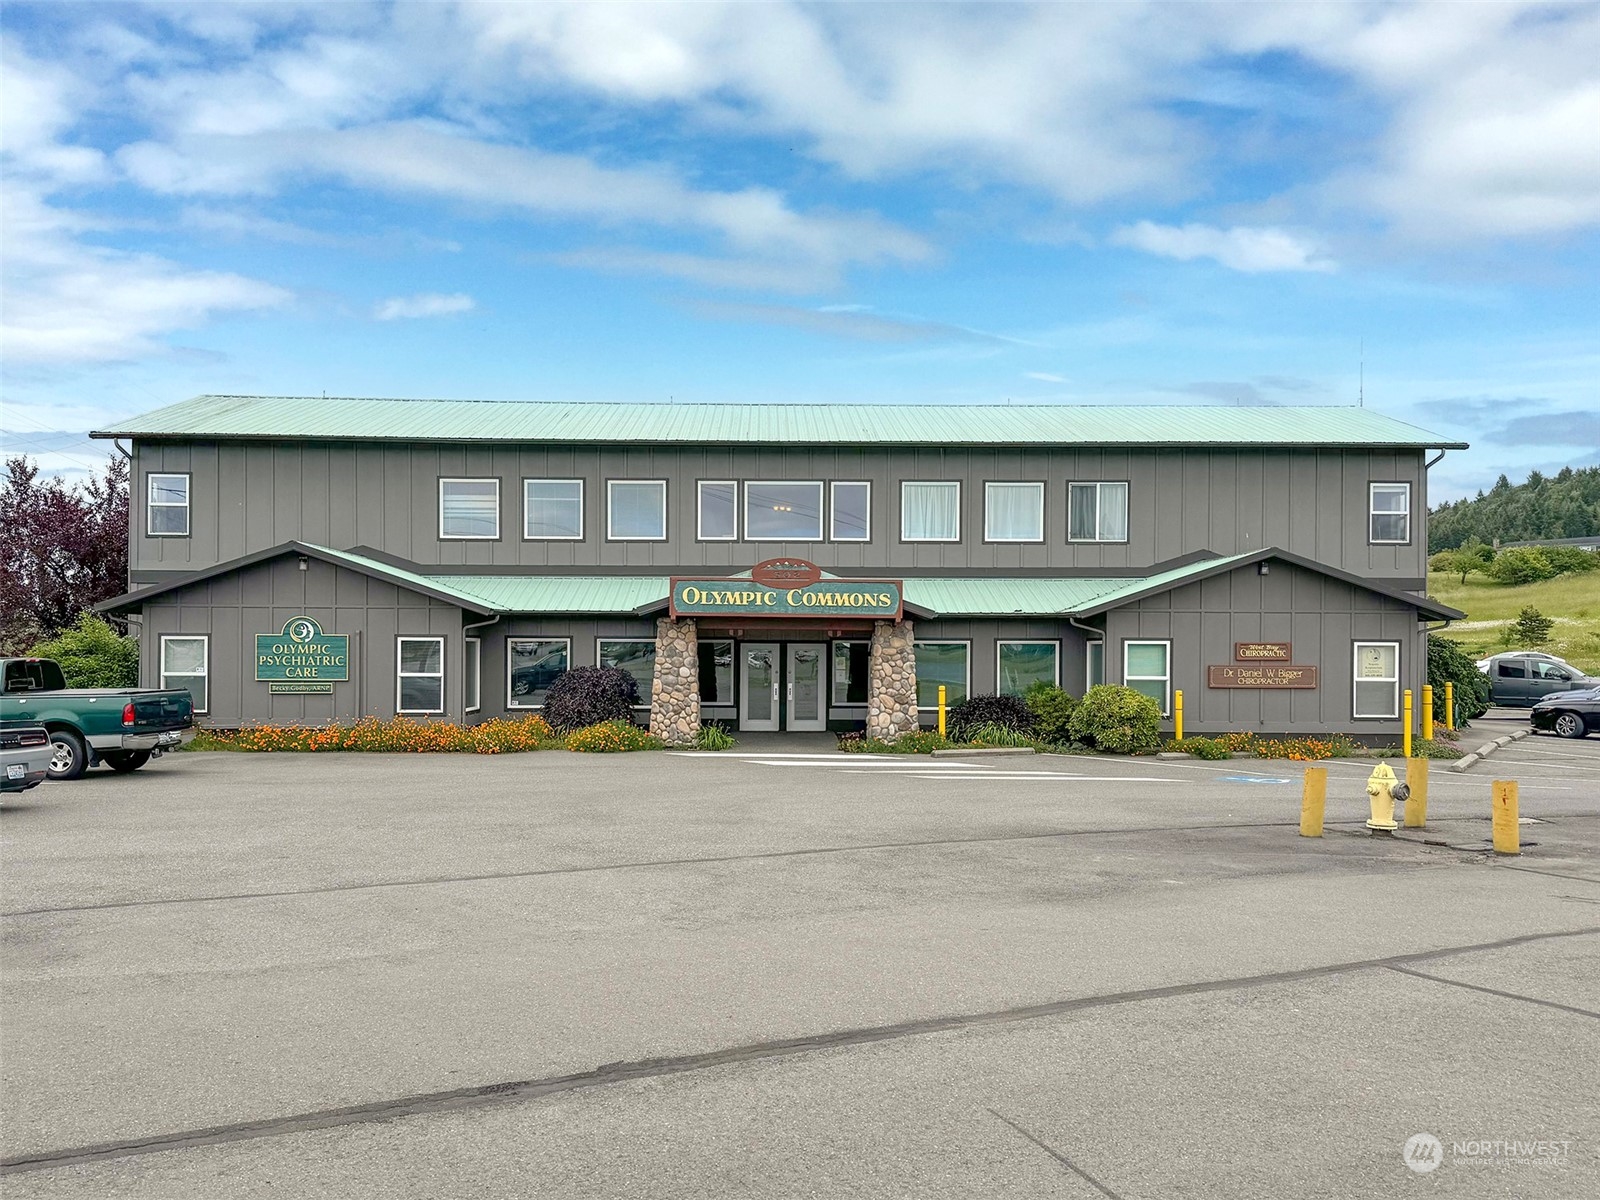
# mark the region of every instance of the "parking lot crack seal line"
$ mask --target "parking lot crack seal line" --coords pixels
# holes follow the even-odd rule
[[[1493,864],[1499,869],[1578,881],[1596,885],[1600,885],[1600,880],[1588,877],[1562,872],[1517,866],[1498,864]]]
[[[1120,1196],[1073,1162],[1053,1147],[1017,1123],[992,1108],[987,1110],[994,1117],[1043,1150],[1062,1165],[1085,1181],[1111,1200],[1123,1200]]]
[[[1500,997],[1538,1005],[1594,1019],[1600,1019],[1600,1012],[1585,1009],[1539,998],[1429,974],[1395,964],[1388,964],[1386,969],[1416,978]]]
[[[1284,984],[1367,970],[1387,968],[1574,937],[1600,935],[1600,925],[1525,934],[1497,940],[1234,978],[1209,980],[1075,998],[985,1012],[936,1017],[772,1040],[686,1055],[605,1064],[587,1071],[535,1080],[496,1083],[240,1123],[225,1124],[129,1140],[0,1158],[0,1175],[69,1167],[108,1159],[295,1134],[326,1128],[453,1111],[503,1101],[524,1101],[568,1093],[585,1088],[667,1076],[827,1049],[845,1048],[929,1034],[1020,1023],[1074,1012],[1163,999]]]

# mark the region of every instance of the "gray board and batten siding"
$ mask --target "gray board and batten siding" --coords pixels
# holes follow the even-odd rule
[[[842,573],[886,575],[1140,570],[1199,551],[1227,555],[1276,546],[1364,576],[1418,589],[1425,576],[1426,473],[1421,449],[1287,449],[1009,446],[891,447],[833,445],[621,446],[583,445],[135,439],[131,568],[136,586],[214,565],[292,540],[342,547],[362,546],[426,567],[617,572],[737,571],[772,556],[797,555]],[[870,542],[701,542],[697,536],[697,480],[871,481]],[[584,538],[580,541],[523,540],[521,481],[528,477],[584,480]],[[984,482],[1037,480],[1046,483],[1044,541],[1033,544],[997,544],[984,541]],[[957,543],[905,543],[900,540],[900,483],[907,480],[960,480],[961,540]],[[607,479],[668,480],[667,541],[609,541],[606,536]],[[1128,481],[1128,542],[1069,543],[1066,529],[1068,482]],[[494,541],[439,538],[440,478],[500,479],[500,533]],[[148,536],[146,477],[166,471],[190,476],[190,533],[181,537]],[[1368,484],[1405,481],[1411,485],[1412,537],[1406,545],[1369,543]]]

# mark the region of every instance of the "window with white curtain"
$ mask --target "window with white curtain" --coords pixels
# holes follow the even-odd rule
[[[610,480],[608,484],[607,537],[613,540],[666,540],[666,480]]]
[[[499,538],[499,480],[480,478],[442,478],[439,482],[440,495],[439,535],[441,539],[462,540],[482,540]]]
[[[986,482],[985,487],[985,540],[992,542],[1043,542],[1044,504],[1045,485],[1041,482]]]
[[[836,481],[831,484],[831,515],[830,538],[837,542],[863,542],[870,540],[870,503],[871,483],[866,481]]]
[[[208,637],[203,635],[162,635],[160,643],[160,685],[163,690],[187,688],[190,692],[195,712],[202,714],[208,712]]]
[[[902,540],[908,542],[958,542],[960,538],[960,484],[956,481],[922,482],[907,481],[902,483]]]
[[[1094,483],[1069,483],[1068,540],[1076,542],[1126,542],[1128,538],[1128,484],[1124,482],[1098,482]]]
[[[579,479],[524,479],[525,523],[524,539],[529,540],[581,540],[583,536],[583,481]]]
[[[697,534],[700,540],[733,540],[737,538],[737,481],[699,481],[697,487]]]
[[[400,713],[442,713],[444,709],[444,639],[440,637],[400,637],[397,641],[397,688],[396,711]]]

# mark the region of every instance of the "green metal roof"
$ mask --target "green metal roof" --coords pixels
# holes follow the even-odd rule
[[[972,579],[938,578],[934,579],[907,579],[903,581],[906,601],[942,615],[969,616],[1051,615],[1069,613],[1107,593],[1140,581],[1115,578],[980,578]]]
[[[1091,605],[1100,610],[1112,608],[1127,600],[1143,594],[1163,591],[1179,584],[1192,577],[1216,573],[1232,565],[1257,556],[1257,552],[1247,552],[1231,556],[1205,559],[1145,577],[1120,580],[1105,580],[1085,581],[1111,584],[1096,594],[1085,597],[1076,607],[1081,608]]]
[[[591,403],[226,396],[207,394],[94,431],[93,437],[260,439],[316,438],[341,440],[486,442],[919,445],[1368,446],[1463,449],[1466,445],[1370,410],[1352,407],[869,405]]]
[[[428,577],[433,586],[445,585],[475,597],[480,604],[499,611],[550,614],[632,614],[641,607],[667,598],[670,588],[669,577],[606,576],[471,576],[450,575]]]

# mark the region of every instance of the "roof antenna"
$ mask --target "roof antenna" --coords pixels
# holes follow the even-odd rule
[[[1359,343],[1359,353],[1360,359],[1358,393],[1358,407],[1364,408],[1364,336]]]

